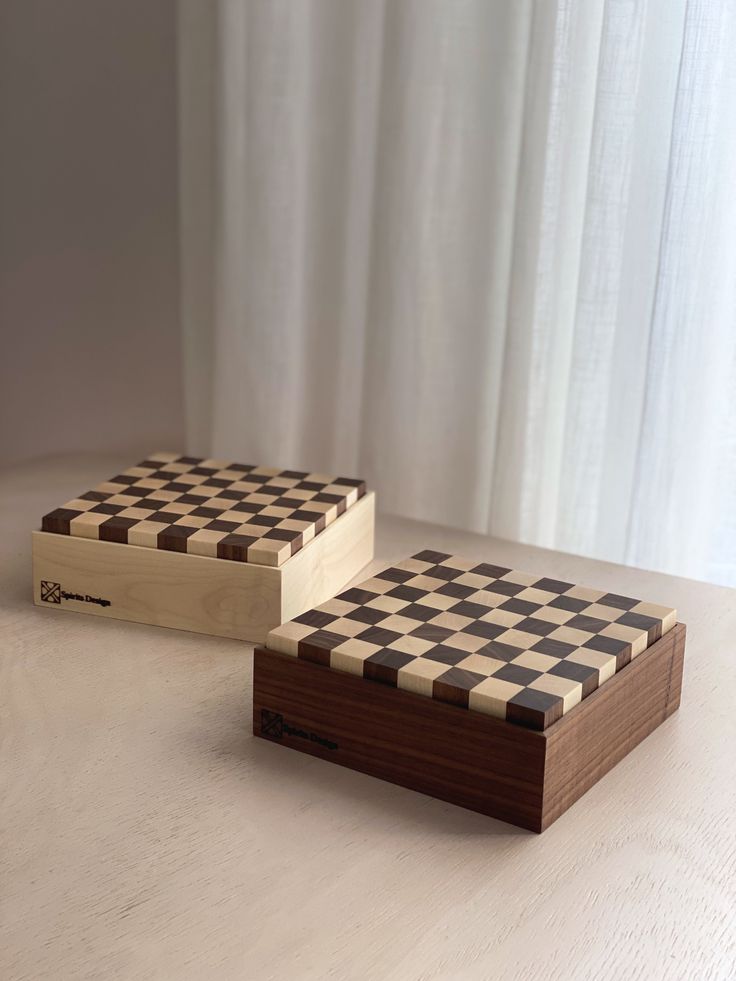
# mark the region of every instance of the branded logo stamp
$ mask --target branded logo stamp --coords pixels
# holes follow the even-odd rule
[[[264,709],[262,710],[261,729],[262,735],[277,739],[281,739],[283,735],[283,715]]]
[[[334,741],[290,723],[280,714],[266,709],[265,709],[261,709],[261,735],[267,738],[276,739],[281,739],[285,736],[301,739],[317,744],[332,751],[338,749],[338,743]]]
[[[71,600],[79,602],[94,604],[104,608],[108,607],[112,605],[111,601],[101,597],[73,592],[63,589],[60,583],[45,580],[41,580],[41,600],[48,603],[61,604],[63,600],[67,601]]]
[[[41,580],[41,599],[46,602],[60,604],[61,602],[61,587],[60,583]]]

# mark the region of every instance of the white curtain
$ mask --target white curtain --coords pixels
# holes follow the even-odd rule
[[[182,291],[190,452],[364,475],[378,491],[383,510],[694,577],[736,582],[736,0],[224,0],[218,4],[180,0]]]

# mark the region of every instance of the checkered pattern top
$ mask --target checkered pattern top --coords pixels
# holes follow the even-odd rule
[[[637,599],[432,551],[423,551],[268,633],[267,648],[542,731],[606,681],[675,625],[677,611]]]
[[[363,480],[182,456],[172,453],[157,453],[42,517],[43,531],[278,567],[366,493]]]

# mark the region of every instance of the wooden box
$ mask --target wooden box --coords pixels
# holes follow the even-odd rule
[[[685,634],[674,610],[622,596],[426,550],[274,630],[255,653],[253,723],[256,735],[540,833],[677,708],[680,700]]]
[[[260,642],[272,628],[327,599],[346,585],[373,557],[374,529],[374,496],[361,480],[193,458],[171,453],[157,453],[43,517],[42,530],[33,533],[34,603],[48,609],[69,610]]]

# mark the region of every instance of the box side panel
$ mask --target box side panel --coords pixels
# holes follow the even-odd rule
[[[324,602],[339,592],[372,560],[374,553],[374,527],[375,493],[369,492],[281,567],[283,582],[281,622],[292,619],[304,611]]]
[[[257,648],[254,661],[254,733],[283,745],[535,831],[540,831],[545,746],[543,736],[480,714],[294,658]]]
[[[544,733],[547,743],[543,827],[547,827],[636,746],[676,710],[680,702],[686,629],[684,625],[678,624],[660,640]]]
[[[281,596],[281,570],[192,555],[41,532],[33,532],[33,587],[35,604],[53,610],[69,610],[258,642],[280,622]]]

